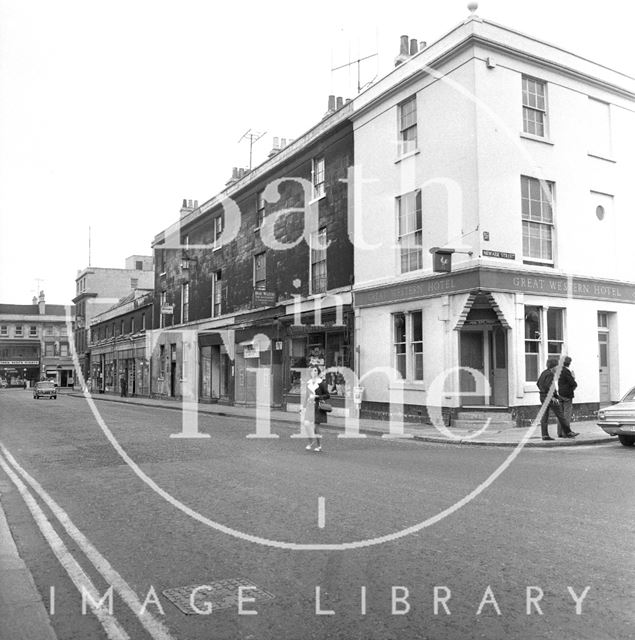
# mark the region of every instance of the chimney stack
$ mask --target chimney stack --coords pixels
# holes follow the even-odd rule
[[[408,35],[402,35],[400,39],[400,51],[398,55],[395,59],[395,66],[398,66],[416,54],[425,47],[425,42],[422,41],[420,48],[416,38],[409,39]]]
[[[32,303],[34,306],[37,305],[38,301],[37,297],[35,295],[32,299]]]
[[[42,290],[39,295],[38,306],[39,315],[44,315],[45,313],[45,298],[44,291]]]
[[[198,201],[193,201],[190,199],[182,199],[182,206],[180,210],[180,217],[181,219],[185,216],[190,213],[196,208],[198,207]]]

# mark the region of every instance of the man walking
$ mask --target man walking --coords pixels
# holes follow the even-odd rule
[[[571,423],[572,415],[572,408],[574,393],[577,383],[573,374],[569,367],[572,361],[571,357],[568,356],[564,358],[562,370],[558,382],[558,393],[563,412],[569,424]],[[558,437],[566,437],[565,433],[562,429],[560,423],[558,423]]]
[[[540,402],[544,405],[546,399],[553,390],[551,401],[544,406],[544,411],[541,420],[541,426],[542,440],[550,441],[555,439],[549,436],[548,427],[549,411],[552,410],[558,420],[559,426],[563,433],[563,437],[572,438],[580,434],[571,431],[569,422],[564,414],[560,404],[559,395],[555,387],[555,374],[558,364],[558,360],[554,358],[548,358],[546,365],[546,369],[540,374],[537,384],[540,394]]]

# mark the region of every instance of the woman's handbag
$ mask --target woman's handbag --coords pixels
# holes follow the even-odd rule
[[[318,409],[319,409],[325,412],[331,412],[333,409],[331,405],[331,404],[324,400],[320,400],[318,403]]]

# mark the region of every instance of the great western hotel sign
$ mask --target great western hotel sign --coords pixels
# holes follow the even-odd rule
[[[355,292],[355,307],[365,307],[439,296],[445,294],[468,292],[480,289],[488,291],[518,292],[543,295],[635,303],[635,284],[565,276],[522,272],[510,270],[494,270],[490,268],[480,268],[456,272],[446,276],[430,276],[419,280]]]

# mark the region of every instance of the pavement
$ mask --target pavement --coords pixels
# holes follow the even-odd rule
[[[0,638],[10,640],[56,640],[55,632],[51,626],[47,612],[28,568],[19,555],[5,516],[0,499]],[[524,446],[552,448],[616,442],[603,432],[594,421],[573,422],[572,428],[580,434],[575,438],[556,438],[552,441],[542,441],[539,426],[523,428],[475,425],[470,428],[451,428],[446,435],[432,425],[404,423],[404,435],[416,441],[478,446],[517,447],[524,440]],[[182,411],[182,402],[173,400],[138,397],[126,397],[104,394],[94,394],[93,399],[99,404],[107,402],[142,406],[161,407],[178,411]],[[224,416],[254,420],[256,415],[255,407],[197,403],[201,414]],[[359,433],[381,437],[390,433],[389,422],[380,420],[359,419]],[[299,428],[300,422],[298,413],[272,409],[270,415],[272,421]],[[341,432],[345,431],[345,418],[330,415],[324,428],[332,431]],[[82,399],[84,394],[76,390],[63,390],[64,395]],[[0,482],[0,496],[12,487],[8,483]],[[556,424],[550,426],[550,433],[555,436]]]
[[[462,445],[516,447],[523,441],[526,447],[565,447],[616,442],[616,438],[609,436],[597,425],[596,421],[577,421],[572,424],[572,430],[580,434],[575,438],[557,438],[557,424],[550,424],[549,429],[554,441],[542,441],[539,424],[534,427],[505,427],[493,424],[485,428],[483,423],[467,428],[450,427],[445,434],[432,424],[404,423],[404,433],[410,438],[418,441]],[[98,403],[105,402],[112,402],[151,407],[161,407],[181,411],[183,407],[181,400],[148,398],[144,397],[122,397],[112,394],[94,394],[90,396]],[[224,416],[254,420],[256,416],[256,408],[252,406],[235,406],[219,404],[196,403],[200,414]],[[359,419],[359,433],[368,435],[381,436],[390,434],[390,425],[388,421],[373,419]],[[284,423],[300,428],[300,420],[298,412],[270,409],[271,422]],[[327,425],[321,425],[324,430],[345,431],[345,418],[330,414]],[[66,392],[66,395],[82,398],[83,394],[77,390]]]

